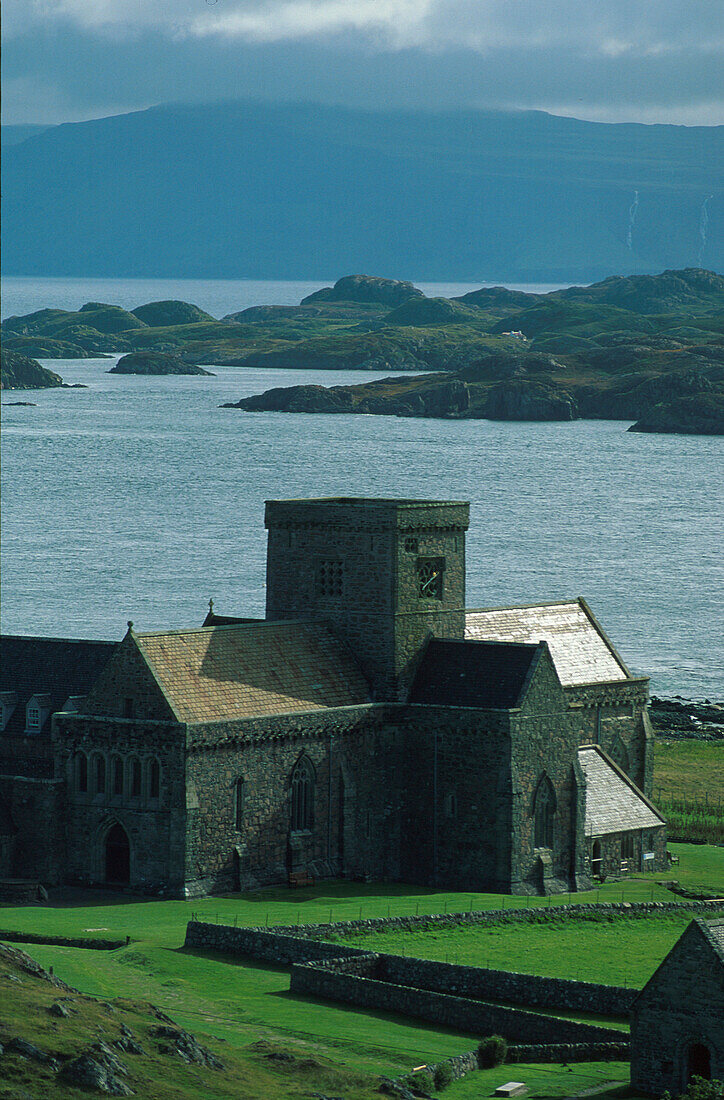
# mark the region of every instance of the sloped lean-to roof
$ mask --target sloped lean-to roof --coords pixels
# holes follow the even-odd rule
[[[409,698],[411,704],[502,709],[514,708],[519,705],[530,675],[532,665],[539,650],[538,646],[488,642],[431,639],[418,668]]]
[[[473,610],[466,612],[466,639],[526,643],[547,642],[562,686],[571,686],[629,680],[630,674],[583,600],[579,599],[541,605]]]
[[[665,822],[645,797],[623,772],[603,752],[599,746],[583,746],[578,751],[578,758],[585,777],[586,785],[585,835],[595,837],[620,832],[659,827]]]
[[[364,704],[370,701],[368,685],[350,652],[333,635],[325,624],[293,621],[270,623],[264,622],[158,633],[134,634],[134,639],[179,721],[193,723],[220,721]]]

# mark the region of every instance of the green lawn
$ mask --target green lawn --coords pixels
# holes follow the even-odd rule
[[[488,967],[616,985],[642,987],[692,919],[691,911],[646,919],[622,916],[606,921],[574,921],[562,919],[544,923],[528,924],[520,922],[493,927],[461,925],[412,933],[384,932],[353,939],[345,939],[345,943],[382,953],[401,954],[473,966]]]
[[[476,1072],[452,1084],[444,1093],[445,1100],[472,1100],[492,1096],[496,1088],[511,1080],[520,1081],[528,1085],[530,1099],[547,1097],[560,1098],[577,1096],[610,1084],[610,1091],[621,1097],[634,1097],[634,1093],[629,1090],[629,1064],[618,1062],[602,1062],[567,1065],[513,1064]]]
[[[248,961],[182,951],[186,923],[195,914],[201,919],[250,925],[305,923],[375,916],[434,913],[521,906],[526,900],[493,895],[452,893],[399,885],[326,883],[295,892],[280,887],[239,896],[188,901],[143,900],[105,894],[69,896],[64,903],[0,909],[0,929],[50,934],[130,937],[132,942],[116,952],[29,945],[27,951],[77,989],[105,998],[122,996],[151,1001],[195,1033],[217,1036],[237,1049],[261,1038],[293,1043],[355,1071],[399,1073],[423,1062],[438,1060],[471,1048],[471,1037],[396,1017],[291,997],[288,971]],[[544,972],[557,973],[564,964],[571,977],[600,976],[603,965],[611,980],[643,981],[689,920],[682,910],[681,915],[606,925],[577,922],[574,928],[506,924],[487,935],[493,953],[483,949],[478,960],[520,969],[534,939]],[[666,877],[707,886],[724,879],[724,850],[683,845],[674,847],[681,861],[672,874],[603,885],[599,891],[572,896],[572,901],[609,900],[672,900],[674,895],[656,882]],[[471,937],[453,947],[440,945],[440,956],[465,953],[480,934],[476,929]],[[613,961],[604,965],[599,957],[605,933]],[[624,953],[617,935],[623,927],[631,938]],[[450,936],[471,936],[469,930],[453,929]],[[528,905],[548,905],[546,899],[529,899]]]
[[[700,741],[688,738],[672,740],[657,740],[654,755],[654,801],[662,795],[686,796],[697,801],[707,800],[712,805],[724,806],[724,743]]]

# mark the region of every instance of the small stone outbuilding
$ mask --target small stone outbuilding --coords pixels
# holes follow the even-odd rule
[[[707,1080],[724,1079],[724,919],[708,921],[697,919],[692,921],[636,999],[631,1015],[631,1085],[638,1092],[658,1097],[667,1091],[674,1095],[681,1093],[695,1076]]]

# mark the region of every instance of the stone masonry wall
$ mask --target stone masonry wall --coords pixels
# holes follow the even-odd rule
[[[579,812],[579,791],[574,763],[579,742],[578,711],[568,707],[566,695],[559,682],[550,656],[546,653],[540,660],[522,711],[511,719],[512,841],[511,883],[513,893],[554,893],[575,889],[584,867],[583,817]],[[535,816],[536,796],[540,785],[547,780],[553,785],[556,803],[553,824],[553,841],[550,849],[537,849],[535,843]]]
[[[677,1096],[687,1085],[689,1049],[695,1044],[702,1044],[709,1051],[711,1078],[724,1080],[724,972],[715,948],[708,942],[696,924],[692,923],[634,1004],[631,1019],[631,1084],[636,1091],[658,1096],[668,1091]]]
[[[8,866],[2,867],[2,875],[9,877],[36,879],[46,884],[55,884],[60,881],[66,853],[64,821],[65,801],[64,783],[53,780],[0,775],[0,798],[10,815],[16,831],[8,848]]]
[[[113,825],[120,824],[128,836],[130,847],[130,886],[145,892],[169,892],[180,896],[184,890],[185,808],[185,727],[174,723],[96,718],[59,714],[54,717],[53,735],[56,748],[56,776],[66,784],[67,796],[66,825],[67,855],[63,880],[85,884],[105,882],[105,838]],[[85,753],[88,764],[88,789],[84,792],[78,788],[77,753]],[[159,798],[151,798],[150,769],[154,759],[160,764]],[[124,787],[119,794],[114,791],[113,776],[116,759],[121,761]],[[141,787],[139,794],[133,794],[132,767],[134,759],[141,763]],[[105,761],[105,789],[99,790],[96,783],[96,761],[99,757]]]
[[[500,1034],[510,1041],[524,1039],[529,1042],[578,1042],[611,1040],[611,1030],[523,1010],[416,987],[413,983],[414,967],[409,970],[409,984],[397,984],[389,974],[386,956],[369,955],[366,959],[339,959],[292,965],[290,991],[432,1021],[440,1025],[483,1035]],[[395,975],[400,978],[400,966]]]

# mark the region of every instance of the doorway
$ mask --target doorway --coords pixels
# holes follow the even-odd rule
[[[130,846],[127,834],[120,824],[115,823],[107,833],[105,843],[105,879],[108,884],[123,885],[130,883]]]
[[[705,1080],[711,1080],[711,1055],[709,1050],[704,1044],[696,1043],[690,1046],[688,1050],[686,1083],[689,1084],[694,1077],[699,1077]]]

